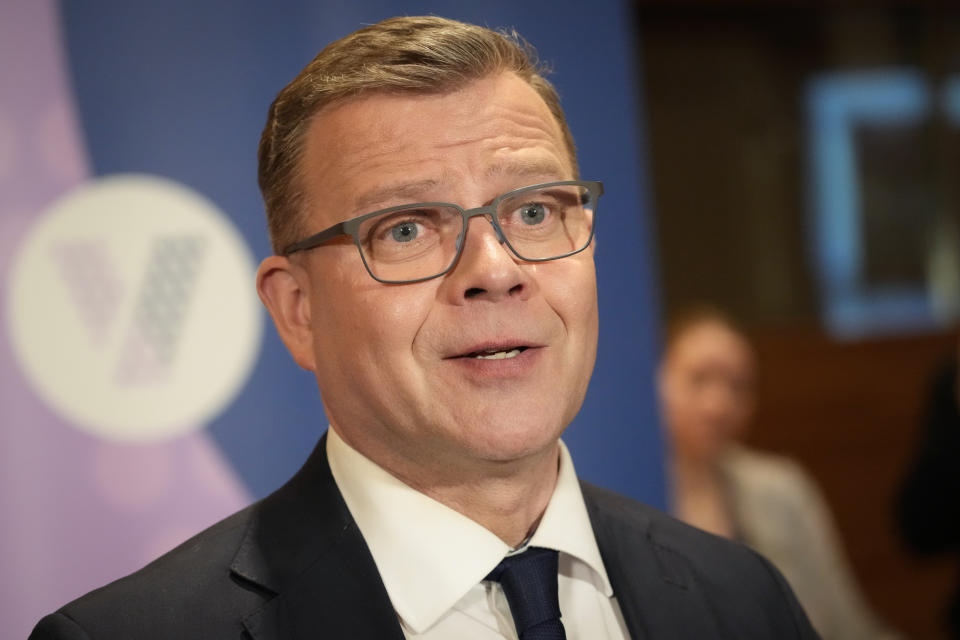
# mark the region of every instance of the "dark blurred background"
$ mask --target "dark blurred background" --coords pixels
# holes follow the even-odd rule
[[[799,459],[820,483],[834,514],[858,579],[875,610],[910,638],[942,637],[941,616],[956,569],[955,558],[918,559],[907,551],[895,527],[894,506],[898,488],[917,445],[926,390],[937,364],[956,352],[960,277],[960,8],[926,5],[849,8],[795,5],[776,9],[759,2],[702,4],[644,1],[635,5],[658,264],[663,315],[667,316],[691,304],[707,302],[728,310],[745,324],[760,354],[759,413],[748,444]]]

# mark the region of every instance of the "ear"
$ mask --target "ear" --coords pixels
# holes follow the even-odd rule
[[[262,302],[270,313],[279,335],[298,365],[307,370],[314,371],[316,362],[313,347],[313,333],[309,295],[309,278],[305,271],[286,257],[274,255],[263,260],[257,272],[257,291]]]
[[[595,213],[594,210],[589,210],[588,217],[589,215],[589,225],[591,229],[592,236],[589,251],[592,255],[596,253],[596,249],[598,242],[598,237],[596,233],[593,229],[594,221],[594,217]]]

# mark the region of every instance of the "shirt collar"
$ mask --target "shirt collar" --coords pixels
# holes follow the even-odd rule
[[[497,536],[469,518],[406,485],[347,444],[331,427],[327,439],[327,452],[333,477],[370,550],[393,606],[404,623],[416,633],[421,633],[430,627],[486,576],[512,549]],[[612,596],[612,590],[599,553],[575,471],[567,448],[561,441],[558,482],[540,524],[527,544],[555,549],[561,552],[561,573],[587,580],[608,597]]]
[[[558,482],[538,527],[527,545],[554,549],[560,552],[560,573],[592,582],[596,589],[608,597],[613,597],[613,590],[605,570],[570,454],[564,443],[560,440],[560,460]],[[572,558],[581,562],[568,562]]]

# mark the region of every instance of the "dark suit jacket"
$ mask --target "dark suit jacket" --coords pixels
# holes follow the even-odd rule
[[[335,639],[366,640],[403,639],[401,628],[368,549],[333,480],[327,459],[324,437],[302,469],[279,491],[204,531],[137,572],[82,597],[39,621],[30,639],[196,639],[243,638],[260,640]],[[632,638],[684,638],[777,639],[817,637],[780,574],[765,559],[744,547],[693,529],[649,507],[584,483],[583,490],[604,563]]]

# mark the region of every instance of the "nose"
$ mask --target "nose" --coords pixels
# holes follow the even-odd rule
[[[451,272],[446,276],[444,285],[455,304],[473,300],[499,301],[510,298],[526,299],[535,285],[531,277],[510,251],[486,216],[475,216],[469,220],[464,239],[464,245],[458,261]]]

